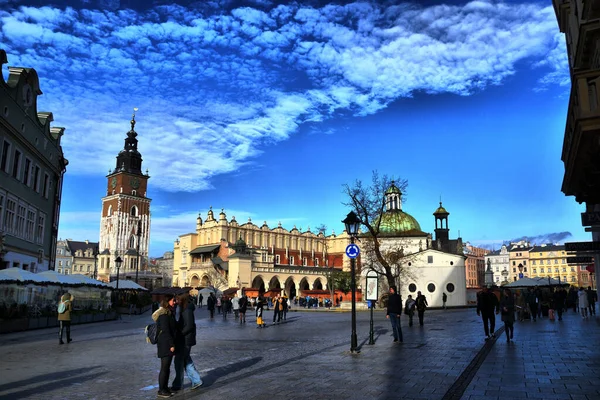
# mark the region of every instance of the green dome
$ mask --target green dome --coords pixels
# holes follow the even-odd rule
[[[386,234],[402,234],[414,231],[421,231],[421,227],[415,218],[401,210],[387,210],[382,216],[380,227],[380,232]]]

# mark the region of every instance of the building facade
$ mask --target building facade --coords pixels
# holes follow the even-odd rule
[[[63,177],[68,163],[64,156],[61,145],[64,128],[49,126],[53,119],[52,112],[37,112],[37,99],[41,93],[37,72],[32,68],[10,67],[7,81],[0,75],[0,268],[18,267],[33,272],[38,272],[55,269],[55,260]],[[0,50],[0,68],[7,62],[6,51]]]
[[[567,255],[564,245],[541,244],[543,245],[535,246],[530,250],[531,277],[550,277],[572,285],[578,285],[578,266],[570,265],[567,264]]]
[[[239,224],[234,215],[229,221],[223,209],[216,218],[211,207],[204,221],[200,215],[196,218],[196,232],[180,235],[174,244],[173,259],[173,286],[214,286],[220,289],[236,287],[266,292],[275,289],[291,297],[300,296],[309,291],[327,290],[327,274],[330,267],[341,269],[349,269],[349,261],[344,255],[346,245],[350,243],[350,238],[345,232],[338,236],[334,234],[326,237],[323,232],[315,233],[308,229],[302,232],[294,226],[290,231],[280,225],[271,229],[265,222],[260,226],[253,223],[250,218],[245,224]]]
[[[493,274],[493,280],[495,285],[499,286],[504,284],[509,283],[508,278],[510,274],[510,254],[506,245],[504,243],[500,249],[488,253],[485,257],[485,264],[487,269],[488,262],[491,267]]]
[[[574,197],[578,203],[585,203],[586,212],[582,217],[582,224],[592,235],[593,241],[600,241],[600,180],[598,176],[600,169],[600,90],[600,59],[598,55],[600,48],[598,37],[600,33],[600,26],[597,22],[600,17],[600,6],[597,1],[581,0],[552,0],[560,31],[565,34],[571,81],[571,88],[561,159],[564,163],[565,171],[561,189],[565,195]],[[600,254],[594,254],[594,272],[600,267]],[[596,287],[598,283],[598,274],[596,274]]]
[[[83,241],[74,241],[70,239],[66,239],[57,241],[56,268],[57,272],[64,275],[77,274],[85,275],[95,279],[97,275],[97,270],[98,242],[91,242],[87,240]]]
[[[119,272],[119,279],[135,279],[136,272],[149,279],[156,278],[142,268],[147,264],[149,237],[150,239],[150,207],[151,199],[147,197],[148,171],[142,173],[142,157],[138,149],[137,133],[135,129],[135,113],[130,121],[131,127],[125,139],[124,147],[116,157],[116,166],[107,176],[107,185],[106,196],[102,198],[102,206],[100,228],[98,267],[98,279],[108,282],[116,279]],[[117,258],[123,261],[117,272]]]
[[[526,241],[522,241],[517,243],[511,243],[509,249],[509,259],[510,263],[509,272],[509,282],[515,281],[524,277],[531,277],[530,262],[530,252],[533,247]]]
[[[486,256],[490,251],[486,249],[473,246],[468,243],[466,243],[464,247],[464,255],[467,257],[465,262],[466,270],[467,288],[482,288],[484,285],[484,277],[486,266]]]
[[[154,258],[150,258],[149,263],[149,269],[153,272],[162,276],[162,281],[164,286],[172,286],[173,280],[173,267],[174,255],[172,251],[166,251],[162,257]]]

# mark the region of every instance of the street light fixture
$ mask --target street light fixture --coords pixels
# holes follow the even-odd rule
[[[138,220],[137,231],[136,235],[137,237],[137,253],[136,272],[135,279],[136,285],[138,282],[138,276],[140,261],[140,244],[142,232],[142,227],[141,220]]]
[[[351,296],[352,305],[351,313],[352,319],[351,346],[350,352],[355,352],[358,346],[357,344],[356,323],[356,279],[355,275],[356,271],[356,262],[355,258],[351,258],[351,288],[352,298]],[[342,222],[345,224],[346,231],[351,240],[351,244],[354,244],[355,238],[358,233],[358,229],[360,225],[360,220],[354,211],[351,211]]]
[[[119,272],[121,265],[123,261],[122,260],[118,255],[116,259],[115,258],[115,263],[117,271],[117,277],[116,290],[118,290],[119,286]]]

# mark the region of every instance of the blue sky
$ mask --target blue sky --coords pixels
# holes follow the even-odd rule
[[[38,110],[54,112],[54,125],[67,127],[62,146],[70,162],[65,179],[59,236],[63,238],[98,240],[101,202],[106,186],[106,176],[123,144],[133,107],[138,107],[136,128],[144,167],[150,171],[149,196],[153,199],[150,254],[155,257],[170,249],[177,236],[194,230],[197,213],[224,208],[228,218],[276,226],[279,220],[285,228],[325,225],[339,233],[347,211],[341,185],[359,179],[369,181],[373,170],[409,180],[404,210],[416,217],[424,231],[434,231],[433,213],[441,197],[449,213],[450,233],[472,243],[489,245],[516,238],[563,232],[567,240],[589,240],[579,221],[583,207],[560,191],[564,169],[560,158],[570,84],[564,37],[559,31],[550,1],[292,2],[250,1],[178,2],[88,0],[48,3],[0,0],[0,43],[8,53],[9,65],[36,68],[44,94],[38,100]]]

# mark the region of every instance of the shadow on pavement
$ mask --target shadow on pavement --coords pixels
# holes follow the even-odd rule
[[[204,381],[203,387],[209,387],[220,379],[232,373],[234,373],[250,367],[256,364],[262,360],[262,357],[257,357],[231,364],[221,367],[212,370],[202,377],[203,383]]]
[[[7,399],[25,398],[29,396],[39,396],[47,391],[51,391],[76,384],[81,384],[82,382],[89,381],[96,379],[100,376],[105,374],[105,372],[95,372],[90,374],[90,371],[100,366],[85,367],[87,369],[83,372],[79,369],[57,372],[41,375],[36,377],[7,384],[0,385],[0,399]],[[21,388],[28,385],[36,385],[28,389]],[[40,385],[43,381],[51,381],[47,383]],[[17,391],[9,391],[16,388],[21,389]],[[11,393],[6,393],[8,391]]]

